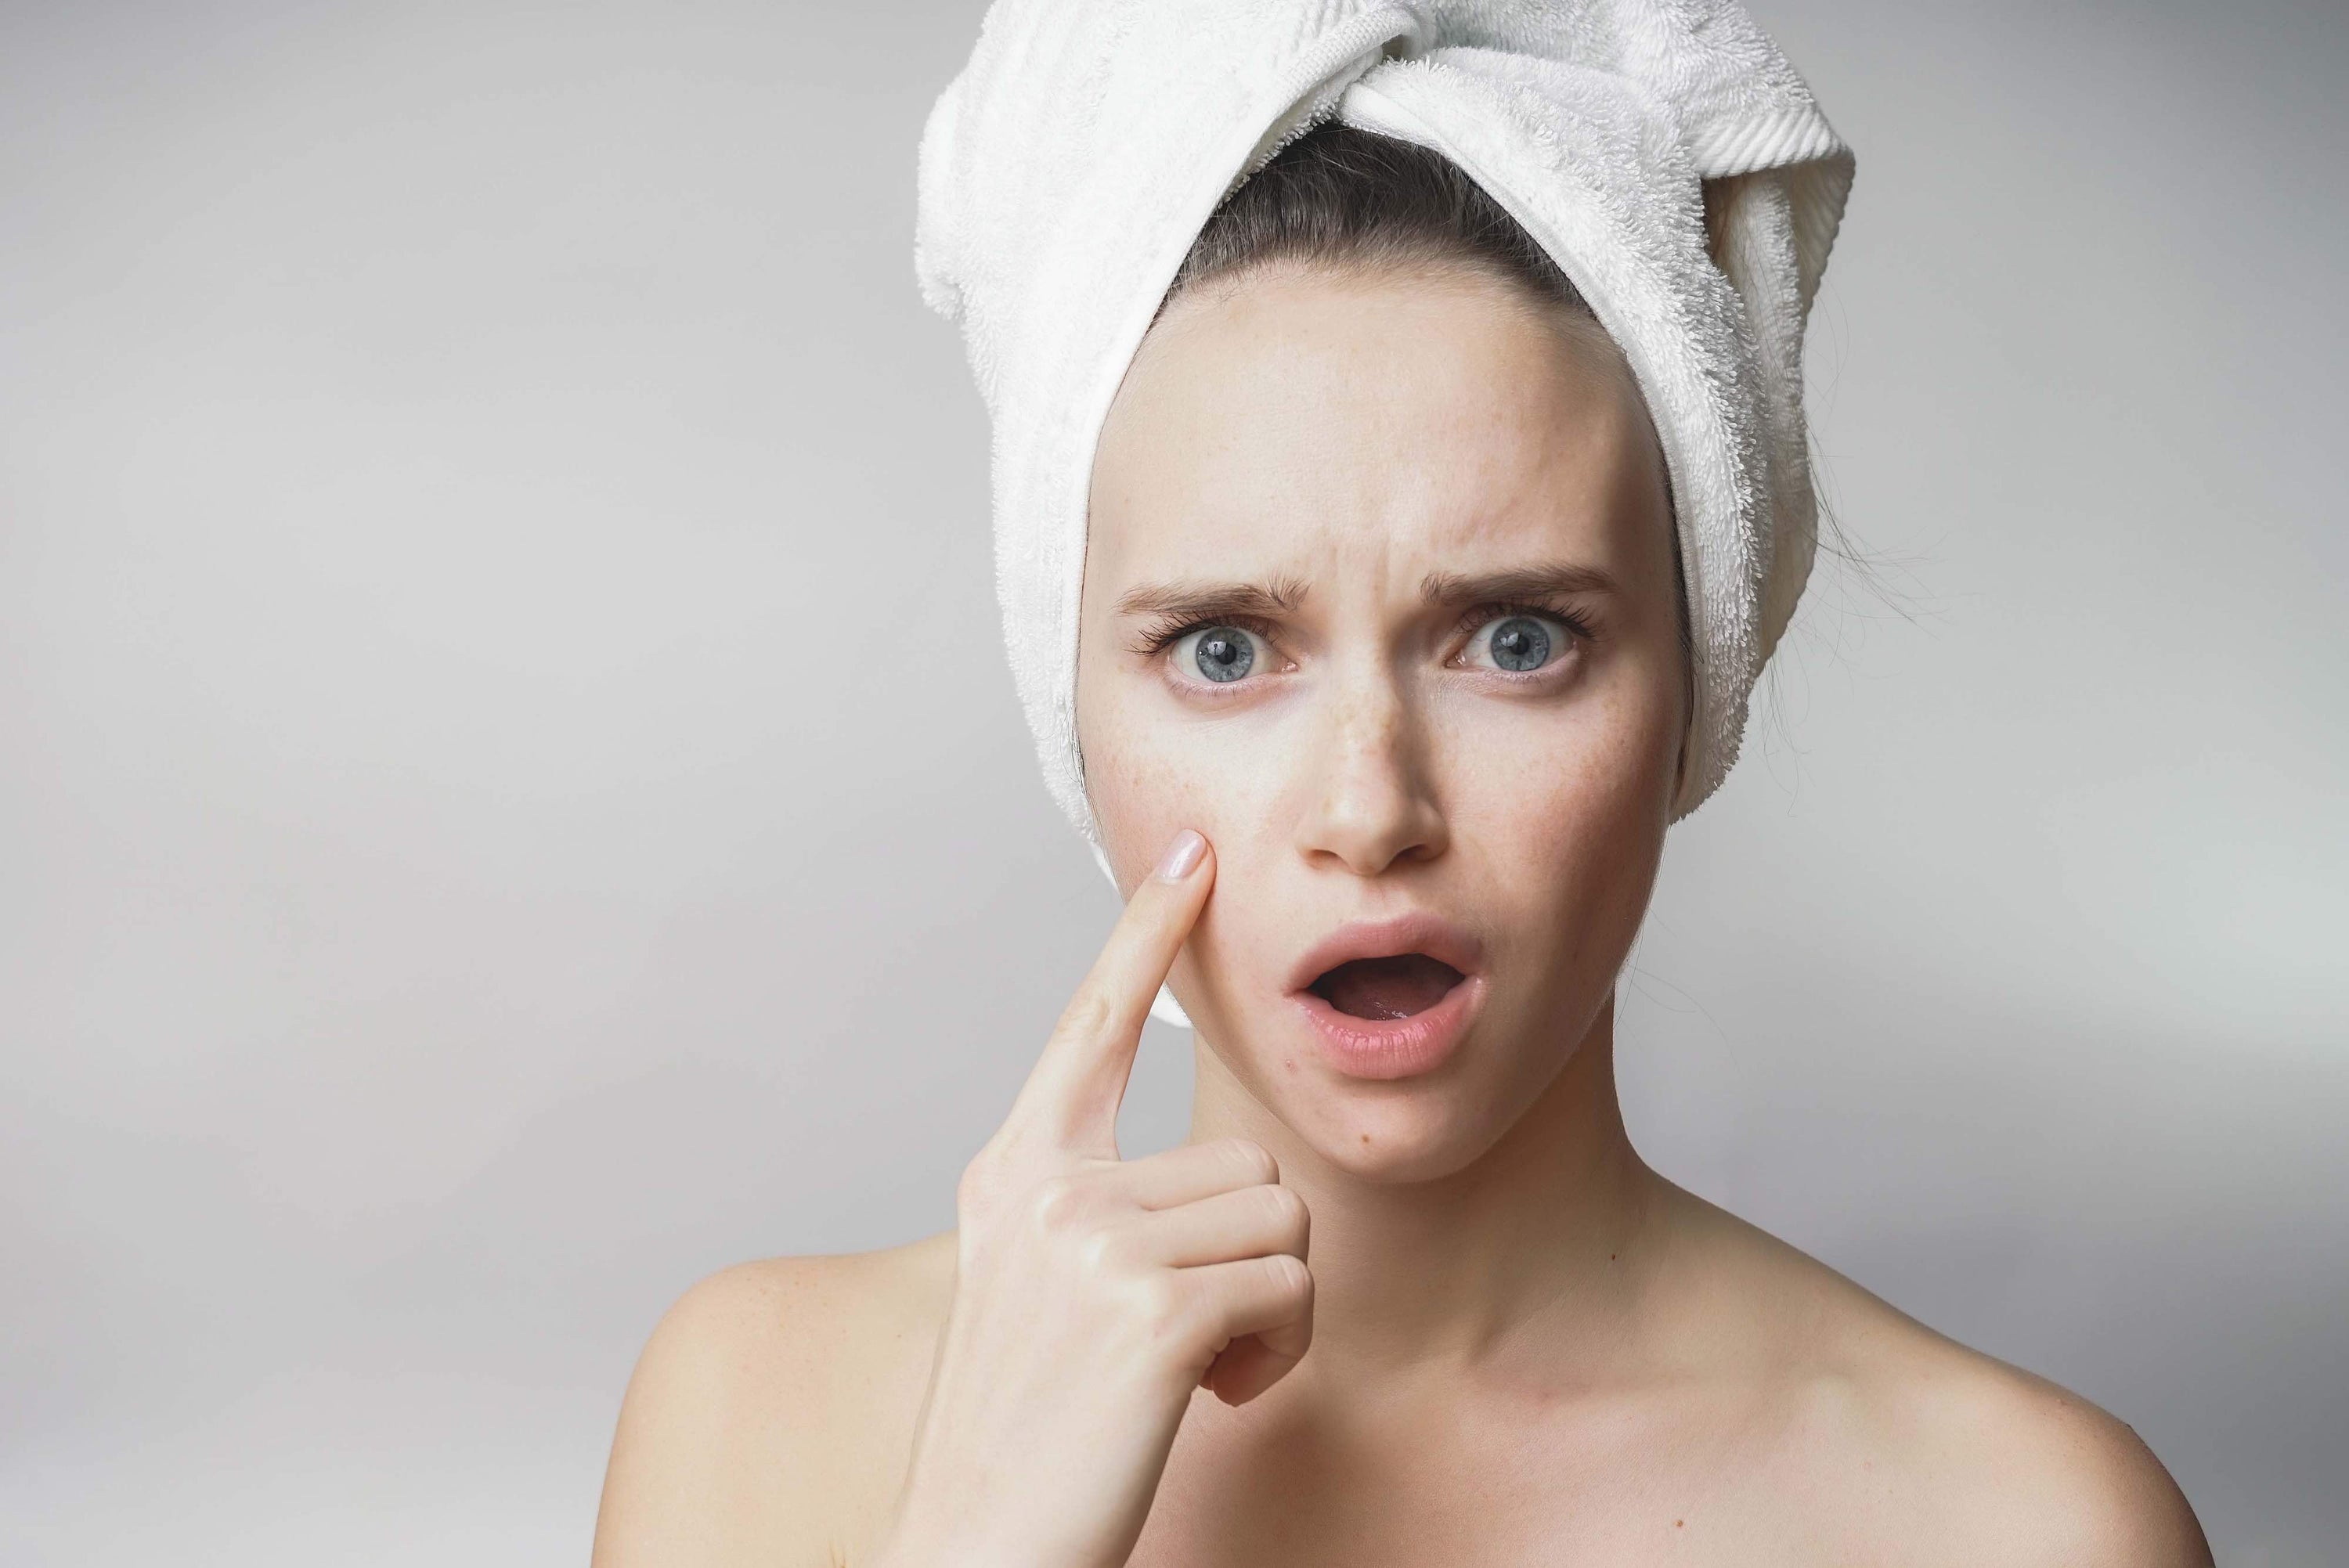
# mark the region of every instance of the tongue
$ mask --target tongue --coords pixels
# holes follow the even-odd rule
[[[1322,975],[1310,988],[1339,1012],[1367,1019],[1395,1019],[1412,1016],[1435,1005],[1463,976],[1458,971],[1425,954],[1412,954],[1394,956],[1350,961]]]

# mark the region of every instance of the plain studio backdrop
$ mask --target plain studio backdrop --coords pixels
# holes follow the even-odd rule
[[[579,1563],[631,1359],[663,1308],[702,1274],[747,1257],[890,1245],[949,1225],[954,1177],[998,1119],[1116,903],[1041,791],[1001,657],[988,552],[985,420],[952,329],[920,304],[909,251],[921,119],[975,38],[980,4],[22,4],[0,16],[0,1559],[13,1564]],[[1664,1172],[1812,1252],[1940,1330],[2072,1386],[2135,1425],[2175,1471],[2229,1564],[2336,1564],[2349,1537],[2349,542],[2340,495],[2349,26],[2336,7],[1762,3],[1760,11],[1860,155],[1856,195],[1813,330],[1813,398],[1830,499],[1897,603],[1825,564],[1729,786],[1677,831],[1625,988],[1619,1057],[1634,1141]],[[1186,1116],[1187,1037],[1152,1026],[1125,1119],[1129,1152],[1174,1141]]]

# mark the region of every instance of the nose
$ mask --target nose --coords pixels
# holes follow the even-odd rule
[[[1309,861],[1333,861],[1358,876],[1377,876],[1400,861],[1432,860],[1449,846],[1446,820],[1430,778],[1427,739],[1387,672],[1363,673],[1333,690],[1307,805],[1299,823],[1298,849]]]

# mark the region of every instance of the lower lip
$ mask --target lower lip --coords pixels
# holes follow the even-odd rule
[[[1452,987],[1433,1007],[1404,1018],[1367,1019],[1342,1013],[1310,990],[1294,995],[1313,1027],[1324,1058],[1340,1072],[1355,1078],[1392,1080],[1433,1071],[1452,1055],[1473,1017],[1483,993],[1482,977],[1469,976]]]

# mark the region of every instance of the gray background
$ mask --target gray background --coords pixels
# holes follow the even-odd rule
[[[890,1244],[949,1223],[952,1178],[999,1114],[1114,904],[1037,784],[999,650],[985,548],[985,425],[951,329],[920,306],[910,267],[914,153],[923,113],[970,47],[979,5],[101,3],[0,9],[0,1560],[26,1563],[560,1563],[582,1558],[622,1382],[657,1314],[699,1274],[747,1256]],[[1624,1083],[1634,1138],[1656,1163],[1961,1338],[2070,1384],[2135,1424],[2175,1470],[2231,1564],[2336,1563],[2349,1537],[2349,1155],[2346,535],[2339,498],[2347,26],[2336,7],[1916,5],[1767,0],[1761,12],[1860,153],[1859,182],[1812,340],[1830,496],[1904,614],[1840,568],[1816,579],[1744,764],[1675,840],[1627,992]],[[1171,1141],[1185,1115],[1183,1037],[1152,1031],[1126,1121],[1135,1149]]]

